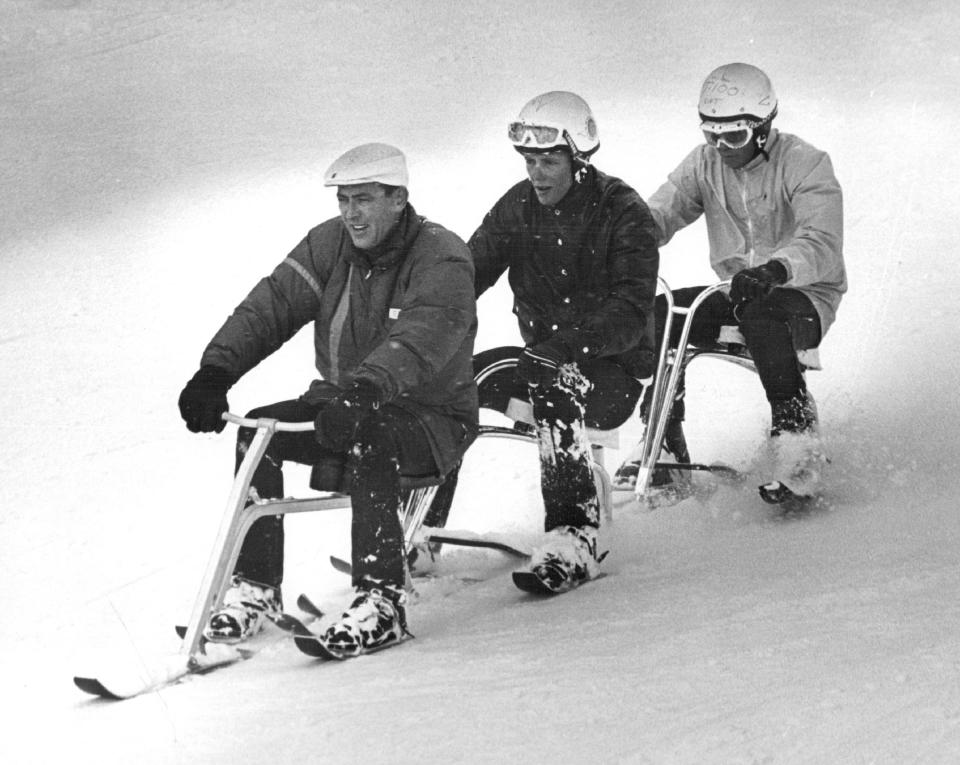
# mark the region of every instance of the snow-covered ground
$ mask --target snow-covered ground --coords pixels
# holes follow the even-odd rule
[[[0,384],[6,435],[0,442],[0,711],[0,762],[192,763],[289,762],[955,763],[960,759],[960,517],[956,496],[960,311],[956,302],[960,155],[951,141],[960,117],[960,14],[951,0],[766,2],[449,2],[0,0]],[[609,577],[560,598],[535,602],[512,589],[508,562],[493,554],[460,552],[442,561],[452,571],[484,571],[484,581],[466,586],[444,578],[423,586],[410,618],[418,639],[399,649],[338,666],[316,665],[284,642],[249,662],[120,704],[90,701],[70,680],[105,656],[134,664],[177,645],[171,626],[188,615],[229,488],[233,435],[194,437],[181,424],[175,402],[206,341],[234,305],[315,223],[337,214],[333,195],[319,180],[332,158],[363,140],[392,141],[408,152],[416,208],[465,237],[523,167],[503,137],[505,125],[529,96],[554,88],[579,91],[595,109],[603,142],[595,163],[648,195],[699,138],[694,104],[703,75],[728,60],[747,60],[769,71],[782,101],[778,126],[830,151],[845,193],[849,293],[821,353],[826,367],[812,378],[833,460],[828,507],[803,519],[777,522],[750,489],[722,488],[711,498],[647,515],[622,502],[606,532]],[[690,376],[689,433],[695,457],[748,465],[762,442],[766,415],[759,386],[746,372],[714,365]],[[530,532],[538,527],[535,456],[518,444],[515,452],[471,451],[452,526]],[[337,605],[347,583],[326,564],[327,552],[347,552],[346,513],[289,518],[287,599],[302,590]],[[301,336],[241,381],[230,396],[235,411],[297,394],[313,374],[309,338]],[[674,286],[707,282],[704,231],[696,225],[663,250],[663,273]],[[482,299],[479,349],[515,340],[504,289]],[[292,470],[290,488],[305,485],[305,473]]]

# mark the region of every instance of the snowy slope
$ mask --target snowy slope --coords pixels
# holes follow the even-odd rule
[[[958,116],[960,14],[948,0],[732,3],[602,1],[597,3],[294,2],[0,0],[0,306],[0,388],[7,430],[0,444],[0,671],[3,676],[1,762],[162,763],[304,762],[951,763],[960,759],[960,521],[954,484],[958,462],[956,249],[960,235],[954,203],[960,160],[950,141]],[[851,288],[822,352],[826,369],[811,378],[833,458],[829,507],[801,521],[777,522],[750,492],[724,488],[710,499],[647,515],[622,502],[605,534],[610,576],[562,598],[532,602],[511,588],[508,560],[464,551],[443,560],[446,571],[482,571],[485,581],[465,586],[447,578],[423,586],[410,620],[418,639],[395,651],[332,667],[314,665],[284,643],[249,662],[122,705],[89,702],[69,679],[104,657],[133,664],[177,645],[171,626],[187,616],[229,487],[233,435],[193,437],[181,425],[175,402],[206,341],[239,299],[317,222],[337,213],[319,175],[335,155],[363,140],[390,140],[408,151],[415,207],[465,237],[523,168],[503,139],[503,127],[529,96],[555,87],[581,92],[597,113],[603,143],[595,163],[648,195],[698,139],[694,108],[701,77],[720,62],[740,59],[767,69],[782,99],[779,126],[830,152],[845,192],[847,261]],[[690,376],[689,431],[694,456],[749,465],[762,441],[765,413],[759,386],[745,372],[715,367]],[[534,454],[472,451],[452,524],[531,534],[539,526]],[[325,564],[327,553],[347,551],[346,513],[289,519],[287,597],[304,590],[335,606],[347,583]],[[298,393],[312,375],[309,338],[301,336],[245,378],[230,395],[236,412]],[[707,281],[702,227],[694,226],[663,250],[663,274],[676,286]],[[517,337],[501,288],[481,301],[480,349]],[[292,470],[290,489],[305,485],[305,473]]]

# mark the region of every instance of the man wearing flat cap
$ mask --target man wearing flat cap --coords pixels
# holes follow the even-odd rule
[[[199,369],[180,394],[179,409],[192,432],[222,431],[230,386],[310,322],[314,322],[315,364],[320,376],[297,398],[255,409],[247,417],[316,423],[315,432],[276,432],[251,486],[261,498],[284,497],[281,464],[288,459],[315,467],[313,473],[343,464],[352,499],[352,567],[355,590],[350,607],[320,637],[343,656],[353,656],[398,642],[407,634],[404,584],[406,560],[399,517],[401,475],[444,477],[458,462],[477,433],[477,393],[471,368],[476,322],[473,261],[465,244],[457,235],[417,214],[408,200],[408,176],[404,153],[390,145],[373,143],[357,146],[339,157],[326,172],[323,185],[336,188],[340,215],[316,226],[241,302],[202,352]],[[204,633],[210,641],[239,642],[260,631],[268,617],[282,611],[283,516],[258,519],[247,533],[222,610],[213,615]],[[240,428],[237,446],[238,465],[253,436],[252,430]]]

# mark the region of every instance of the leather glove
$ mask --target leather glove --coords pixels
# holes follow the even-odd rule
[[[347,451],[354,443],[360,423],[373,411],[380,406],[380,393],[372,383],[359,379],[351,388],[337,395],[320,411],[315,420],[315,437],[320,445],[332,451],[341,452]]]
[[[221,417],[228,409],[227,392],[235,381],[233,375],[220,367],[206,365],[201,367],[185,386],[179,397],[178,404],[182,418],[191,432],[221,432],[227,423]]]
[[[572,356],[566,342],[557,335],[543,342],[524,348],[519,357],[516,370],[517,375],[528,384],[534,386],[549,386],[556,380],[560,366],[572,360]]]
[[[730,291],[730,298],[734,305],[764,296],[774,287],[784,284],[788,278],[787,267],[780,261],[775,259],[759,266],[743,269],[733,276]]]

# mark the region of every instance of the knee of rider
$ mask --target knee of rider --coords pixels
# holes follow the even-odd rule
[[[399,454],[399,444],[394,428],[385,420],[374,413],[359,423],[356,435],[355,442],[359,447],[358,459],[361,464],[375,462],[379,464],[397,458]]]
[[[788,324],[769,315],[751,312],[747,310],[740,320],[740,330],[747,341],[767,339],[781,336],[789,340],[790,336]]]

